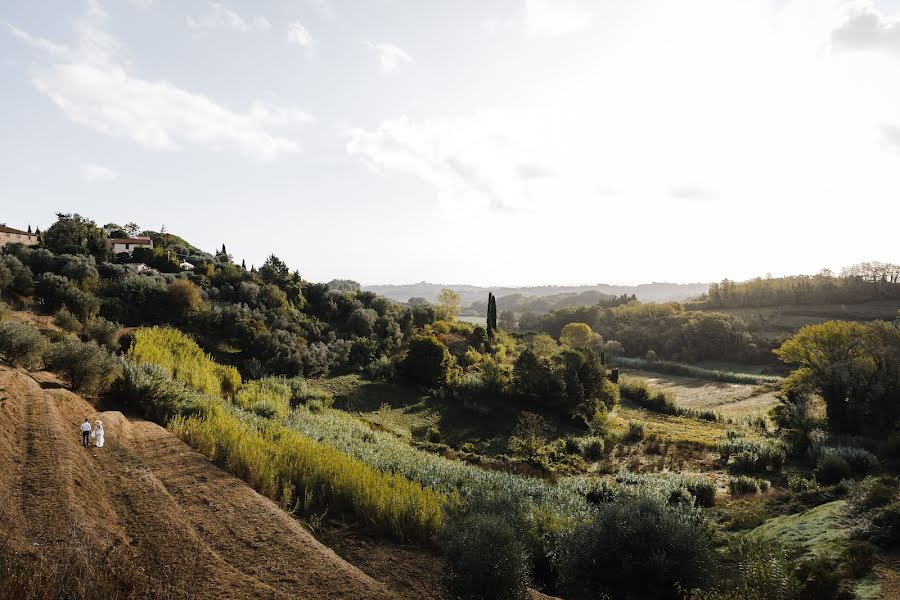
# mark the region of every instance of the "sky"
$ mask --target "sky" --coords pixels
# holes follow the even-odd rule
[[[313,282],[345,277],[367,284],[417,282],[517,285],[711,281],[814,272],[867,260],[900,261],[900,1],[593,0],[222,0],[0,0],[0,221],[12,227],[49,226],[57,212],[78,212],[102,224],[134,222],[153,231],[163,226],[209,252],[225,243],[236,260],[258,265],[272,252]]]

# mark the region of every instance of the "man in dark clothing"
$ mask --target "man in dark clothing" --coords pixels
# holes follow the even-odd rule
[[[82,435],[83,445],[87,449],[89,446],[89,440],[92,428],[87,418],[83,422],[80,427]]]

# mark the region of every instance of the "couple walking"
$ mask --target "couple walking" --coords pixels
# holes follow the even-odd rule
[[[95,438],[96,447],[102,448],[104,444],[104,431],[102,421],[98,419],[92,429],[88,419],[86,417],[80,428],[82,435],[83,446],[88,449],[89,445],[89,438],[91,437]]]

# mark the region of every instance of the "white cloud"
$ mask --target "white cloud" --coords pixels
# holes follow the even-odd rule
[[[185,91],[165,81],[148,81],[131,76],[121,68],[101,68],[88,64],[60,64],[38,71],[34,77],[34,85],[46,95],[74,122],[104,134],[131,140],[152,150],[175,150],[188,143],[215,149],[235,149],[263,160],[299,151],[296,141],[269,132],[267,127],[273,123],[271,119],[260,119],[258,113],[241,114],[219,105],[203,95]]]
[[[271,29],[271,23],[264,16],[257,16],[247,19],[235,11],[220,3],[210,1],[208,13],[196,18],[188,16],[187,21],[188,27],[195,30],[205,30],[228,29],[243,32],[251,31],[266,32]]]
[[[853,2],[846,7],[846,19],[832,32],[832,41],[837,48],[846,49],[868,49],[896,54],[900,57],[900,16],[888,17],[875,8],[872,2]]]
[[[32,35],[8,23],[4,23],[7,28],[14,36],[28,45],[34,48],[55,56],[69,56],[71,51],[68,47],[54,43],[46,39]]]
[[[524,25],[527,32],[532,35],[553,36],[574,33],[587,27],[591,24],[595,17],[588,5],[580,0],[526,0],[524,8]]]
[[[289,43],[298,45],[305,48],[309,48],[313,45],[314,41],[311,35],[304,25],[299,21],[293,21],[288,25],[287,39]]]
[[[215,150],[230,149],[264,160],[299,151],[299,143],[278,130],[312,121],[312,116],[296,107],[275,105],[257,100],[245,114],[216,103],[202,94],[185,90],[165,81],[143,79],[131,73],[128,64],[123,61],[124,46],[100,26],[106,15],[98,5],[92,4],[87,18],[77,24],[78,43],[74,51],[10,27],[16,37],[60,60],[34,68],[32,78],[34,86],[46,96],[73,122],[103,134],[133,141],[151,150],[176,150],[190,144]]]
[[[91,163],[87,163],[83,165],[82,164],[81,173],[82,180],[86,183],[104,182],[116,180],[119,175],[115,171],[102,165]]]
[[[350,130],[347,150],[350,155],[359,157],[375,170],[398,169],[411,172],[435,186],[440,203],[450,211],[476,212],[483,209],[506,210],[530,209],[545,180],[552,178],[553,169],[537,163],[533,158],[542,144],[549,143],[543,133],[528,126],[532,116],[486,112],[464,118],[431,120],[417,123],[405,116],[383,122],[373,131]]]
[[[414,62],[411,56],[398,46],[388,43],[377,43],[367,42],[366,46],[373,50],[377,53],[382,71],[386,73],[391,73],[395,71],[404,64],[409,64]]]

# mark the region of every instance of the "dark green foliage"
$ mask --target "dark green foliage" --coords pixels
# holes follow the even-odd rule
[[[819,453],[819,461],[832,457],[839,457],[845,461],[849,466],[853,477],[862,477],[875,472],[879,469],[878,461],[875,455],[865,449],[848,446],[828,446],[821,449]]]
[[[493,293],[489,293],[487,312],[487,334],[489,338],[493,338],[497,330],[497,311],[496,300]]]
[[[735,478],[730,478],[728,484],[729,490],[732,495],[749,494],[755,494],[759,488],[759,484],[756,479],[745,476],[740,476]]]
[[[815,471],[816,480],[821,483],[826,485],[830,485],[838,483],[843,480],[850,478],[852,474],[852,470],[846,459],[839,455],[833,454],[825,454],[818,459]]]
[[[100,302],[97,297],[76,287],[68,278],[50,273],[43,273],[37,280],[35,288],[36,294],[50,311],[56,311],[64,307],[79,319],[85,321],[96,316],[100,308]]]
[[[30,269],[18,258],[12,255],[4,255],[0,257],[0,292],[9,292],[17,294],[21,296],[31,296],[34,290],[33,283],[33,275]]]
[[[58,213],[56,221],[42,236],[43,245],[52,252],[56,254],[78,254],[91,255],[98,261],[105,261],[111,258],[111,247],[104,231],[92,221],[75,214],[66,214]]]
[[[405,377],[417,383],[431,387],[438,387],[446,384],[452,362],[452,358],[446,347],[434,335],[419,335],[411,340],[407,354],[401,365],[401,369]]]
[[[84,342],[74,339],[69,339],[53,344],[45,359],[49,368],[59,372],[65,377],[76,391],[83,394],[94,394],[107,391],[122,372],[121,361],[93,342]]]
[[[119,326],[115,323],[106,320],[101,317],[87,324],[83,329],[83,334],[86,338],[95,342],[101,346],[112,352],[116,352],[120,349],[119,340]]]
[[[450,589],[461,598],[476,600],[520,600],[527,597],[530,579],[529,556],[525,537],[531,529],[527,524],[521,499],[479,496],[467,498],[457,506],[451,505],[445,512],[444,523],[440,536],[440,546],[446,560]]]
[[[29,324],[8,320],[0,323],[0,354],[12,364],[34,370],[40,368],[43,364],[44,356],[50,344],[35,326]]]
[[[687,589],[704,586],[716,570],[716,558],[711,537],[699,514],[695,510],[683,505],[670,506],[655,498],[642,494],[636,497],[598,505],[595,517],[589,521],[577,524],[559,540],[555,560],[564,597],[576,599],[600,597],[604,593],[615,598],[679,598],[678,586]]]
[[[515,363],[513,374],[513,389],[515,394],[538,404],[561,407],[588,413],[584,418],[589,419],[593,411],[578,409],[581,405],[592,400],[600,400],[613,406],[618,399],[617,394],[608,388],[605,371],[598,358],[592,351],[566,348],[550,358],[537,356],[531,349],[524,349]]]
[[[74,333],[79,333],[82,329],[81,324],[78,320],[67,308],[63,307],[54,316],[53,323],[67,332]]]

